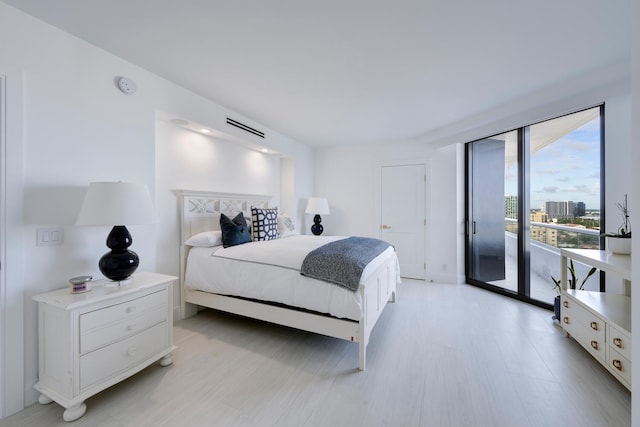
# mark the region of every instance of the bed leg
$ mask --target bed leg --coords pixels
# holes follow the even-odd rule
[[[364,371],[366,367],[366,345],[362,340],[359,344],[359,369],[360,371]]]

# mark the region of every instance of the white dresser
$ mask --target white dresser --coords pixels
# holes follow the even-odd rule
[[[127,378],[158,360],[163,367],[172,364],[171,353],[173,349],[173,297],[172,284],[179,278],[155,273],[140,272],[133,275],[129,284],[122,286],[113,285],[105,281],[93,283],[91,291],[74,295],[66,288],[34,296],[38,304],[39,340],[39,379],[35,387],[41,394],[39,402],[45,404],[55,401],[66,409],[62,417],[67,421],[72,421],[82,416],[86,410],[85,399]]]
[[[562,249],[561,256],[563,275],[563,291],[561,297],[561,324],[566,334],[570,335],[588,351],[595,359],[609,370],[627,389],[631,390],[631,273],[631,263],[630,256],[620,255],[612,255],[604,251],[594,250],[574,250]],[[614,272],[623,278],[625,290],[624,295],[566,289],[566,275],[567,257],[607,272]]]

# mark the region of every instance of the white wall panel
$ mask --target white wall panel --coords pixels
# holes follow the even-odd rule
[[[67,286],[69,277],[87,274],[101,278],[96,261],[107,251],[105,240],[110,227],[75,227],[74,222],[86,188],[91,181],[132,181],[146,184],[153,195],[162,194],[155,201],[157,207],[176,213],[177,207],[169,207],[165,199],[166,189],[188,186],[192,189],[214,188],[221,191],[266,192],[279,196],[279,159],[267,159],[255,152],[233,146],[217,147],[224,159],[207,167],[204,156],[191,162],[201,161],[199,172],[195,166],[186,175],[174,170],[165,173],[166,163],[156,165],[156,113],[161,110],[213,128],[224,126],[226,115],[266,131],[265,145],[297,161],[295,179],[302,182],[294,191],[310,193],[312,178],[311,150],[303,145],[144,70],[0,2],[0,73],[10,71],[22,77],[21,122],[11,122],[23,129],[22,145],[11,152],[24,151],[7,160],[22,167],[17,188],[7,189],[10,194],[18,193],[24,197],[10,199],[24,201],[24,222],[20,217],[9,233],[19,234],[23,249],[16,245],[15,268],[19,269],[10,284],[11,290],[23,293],[24,316],[16,319],[15,330],[20,332],[24,321],[24,338],[10,344],[24,349],[23,390],[12,389],[13,393],[24,394],[26,405],[35,402],[38,396],[33,387],[37,378],[37,332],[36,305],[31,299],[35,294]],[[164,227],[171,222],[171,215],[159,210],[156,225],[129,227],[134,240],[132,248],[140,257],[140,270],[156,270],[158,264],[169,265],[164,259],[164,247],[156,248],[156,241],[164,243],[170,240]],[[36,228],[45,225],[63,226],[64,242],[61,246],[35,246]],[[126,96],[116,88],[117,76],[127,76],[137,84],[137,93]],[[234,138],[242,138],[242,130],[224,129]],[[156,177],[161,177],[163,188],[156,189]],[[207,180],[196,187],[197,179]]]

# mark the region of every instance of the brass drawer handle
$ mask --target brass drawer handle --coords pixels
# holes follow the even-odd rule
[[[569,319],[566,315],[564,318],[563,316],[563,321],[565,324],[569,324]]]
[[[622,371],[622,362],[620,360],[616,359],[615,358],[612,362],[613,366],[620,371]]]
[[[592,329],[597,331],[598,329],[598,323],[596,322],[592,322],[591,321],[590,326]]]
[[[620,348],[622,348],[622,342],[621,338],[614,338],[613,341],[614,345]]]
[[[563,307],[568,308],[569,304],[568,305],[568,301],[564,300],[566,301],[563,301]]]
[[[592,340],[591,343],[592,348],[595,348],[593,349],[598,350],[598,342],[594,340]]]

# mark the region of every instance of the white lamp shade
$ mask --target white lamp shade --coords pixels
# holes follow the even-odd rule
[[[327,198],[310,198],[308,201],[305,212],[307,214],[313,214],[326,215],[330,214]]]
[[[89,186],[75,225],[133,225],[150,224],[155,222],[154,210],[149,191],[146,185],[126,182],[92,182]]]

